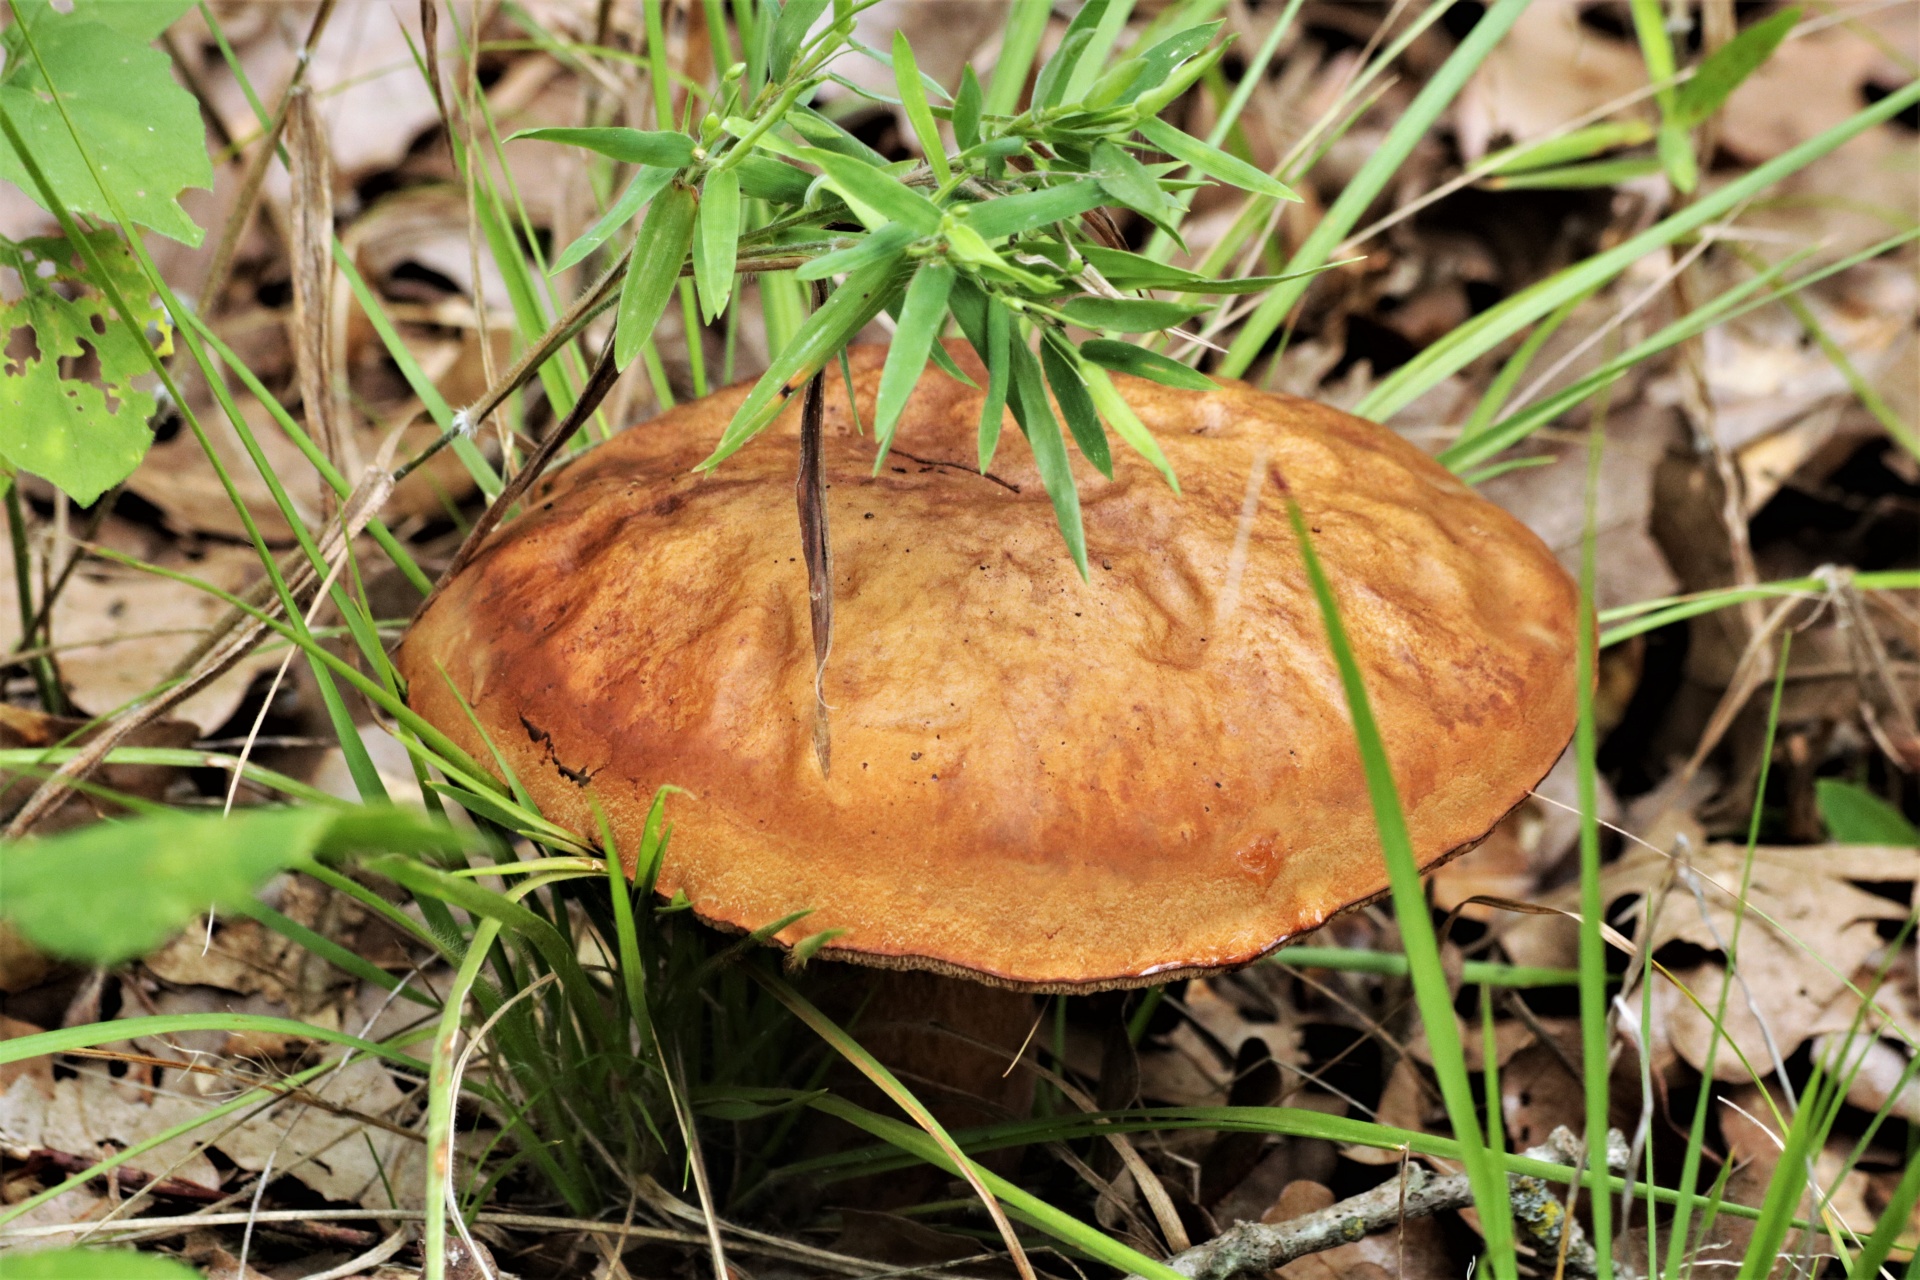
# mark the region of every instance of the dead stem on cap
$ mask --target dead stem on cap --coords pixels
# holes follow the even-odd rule
[[[796,491],[809,591],[811,629],[815,656],[813,748],[823,777],[830,775],[830,714],[822,686],[833,633],[832,560],[826,504],[822,439],[824,410],[823,369],[808,379],[802,406],[801,441]],[[814,287],[815,308],[824,303],[824,290],[817,282]]]

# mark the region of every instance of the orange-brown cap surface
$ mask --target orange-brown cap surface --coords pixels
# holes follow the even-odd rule
[[[928,368],[878,478],[838,377],[827,378],[825,449],[837,616],[823,692],[832,709],[832,772],[823,778],[812,749],[814,665],[795,493],[799,406],[712,473],[696,473],[746,391],[740,386],[677,408],[602,445],[564,469],[427,607],[397,655],[413,707],[484,762],[492,757],[453,694],[456,688],[547,817],[590,836],[596,796],[630,855],[655,788],[671,782],[674,832],[659,883],[712,923],[749,930],[809,909],[779,940],[842,929],[826,953],[1046,989],[1127,985],[1243,964],[1385,888],[1386,876],[1342,689],[1285,511],[1283,490],[1299,503],[1330,577],[1394,767],[1417,854],[1428,865],[1479,840],[1554,764],[1575,722],[1575,588],[1548,550],[1523,526],[1389,431],[1326,407],[1229,383],[1213,394],[1117,380],[1179,475],[1184,497],[1118,445],[1111,483],[1076,458],[1092,581],[1073,569],[1027,448],[1011,424],[988,477],[974,467],[981,393]],[[851,352],[861,422],[870,423],[883,351]]]

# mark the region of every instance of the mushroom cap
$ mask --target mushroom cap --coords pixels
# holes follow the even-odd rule
[[[806,910],[774,938],[784,944],[837,929],[822,954],[1045,991],[1137,985],[1240,966],[1386,890],[1387,875],[1342,686],[1283,502],[1297,500],[1331,581],[1397,780],[1417,858],[1429,867],[1477,843],[1550,770],[1575,725],[1576,586],[1531,531],[1389,430],[1322,405],[1229,382],[1206,394],[1115,378],[1180,478],[1180,495],[1135,453],[1116,446],[1111,482],[1075,456],[1092,576],[1076,573],[1027,448],[1010,422],[988,476],[975,463],[982,394],[929,367],[910,399],[883,469],[849,412],[844,378],[826,378],[824,447],[836,626],[823,688],[832,723],[832,771],[824,777],[813,754],[814,662],[795,490],[800,396],[759,439],[709,473],[696,472],[747,391],[744,384],[681,406],[615,437],[562,468],[423,610],[396,655],[412,707],[483,762],[498,752],[549,819],[594,839],[596,799],[630,859],[656,787],[673,783],[672,836],[657,885],[713,924],[749,931]],[[870,424],[884,349],[849,352],[860,422]],[[957,343],[951,354],[985,387],[978,360]]]

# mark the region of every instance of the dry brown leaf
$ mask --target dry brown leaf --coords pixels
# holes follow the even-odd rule
[[[0,704],[0,748],[49,748],[81,745],[96,737],[100,727],[80,718],[51,716],[35,710]],[[96,772],[94,780],[114,793],[154,801],[162,799],[173,785],[185,776],[184,769],[172,766],[113,763]],[[101,815],[122,809],[104,797],[75,792],[36,827],[47,834],[97,820]],[[129,747],[184,748],[201,735],[196,725],[179,720],[160,720],[137,728],[122,744]],[[17,772],[0,769],[0,817],[12,817],[35,791],[46,771],[24,770]]]
[[[1504,141],[1525,142],[1540,138],[1561,125],[1647,85],[1644,59],[1634,44],[1602,34],[1579,22],[1579,5],[1561,2],[1531,5],[1481,65],[1456,102],[1453,117],[1464,157],[1471,163]]]

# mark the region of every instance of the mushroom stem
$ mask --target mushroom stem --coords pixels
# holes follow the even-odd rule
[[[824,415],[823,368],[808,381],[803,397],[796,495],[809,590],[811,630],[815,657],[813,749],[823,777],[830,775],[830,734],[829,709],[824,696],[823,681],[833,634],[832,559],[826,503],[822,438]],[[821,304],[820,288],[816,285],[815,306]]]

